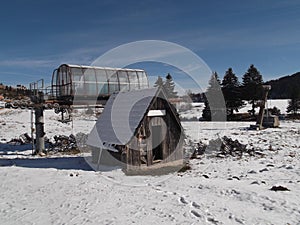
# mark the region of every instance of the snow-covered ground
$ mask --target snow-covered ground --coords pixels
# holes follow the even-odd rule
[[[24,110],[0,109],[0,224],[7,224],[190,224],[300,224],[300,121],[282,121],[280,128],[255,131],[246,129],[254,122],[183,122],[188,139],[194,142],[202,141],[208,143],[209,140],[226,135],[263,152],[262,156],[246,156],[239,159],[230,157],[221,159],[207,154],[190,161],[192,169],[184,173],[178,173],[162,176],[127,177],[118,169],[111,169],[95,172],[87,165],[81,154],[73,156],[64,155],[47,157],[31,156],[30,144],[24,147],[7,145],[6,142],[26,132],[30,134],[30,111]],[[59,116],[50,111],[45,111],[46,122],[45,127],[46,135],[50,138],[58,134],[67,135],[80,132],[88,133],[95,123],[95,118],[83,115],[75,117],[73,123],[65,124],[58,122]],[[280,185],[291,191],[271,191],[270,187]]]
[[[194,105],[192,105],[193,107],[189,110],[187,110],[180,112],[180,117],[184,120],[200,120],[198,119],[202,116],[202,112],[205,106],[204,107],[204,103],[191,103]]]
[[[286,112],[288,104],[289,99],[278,99],[272,100],[274,99],[270,99],[267,101],[266,108],[271,108],[275,107],[279,109],[281,114],[285,114],[288,112]],[[252,109],[252,108],[251,104],[247,103],[241,110],[238,110],[242,113],[249,112],[247,111]],[[257,107],[256,111],[257,113],[259,109]]]
[[[180,114],[182,119],[185,120],[200,120],[198,119],[202,116],[202,112],[205,106],[204,107],[204,103],[192,103],[193,107],[189,110],[185,111]],[[279,109],[281,114],[285,114],[288,112],[286,112],[288,104],[289,99],[278,99],[272,100],[274,99],[269,99],[267,102],[266,106],[267,108],[271,108],[275,107]],[[252,105],[245,101],[245,105],[243,108],[239,109],[239,113],[246,113],[250,110],[252,109]],[[259,109],[260,108],[256,108],[256,113],[258,113]]]

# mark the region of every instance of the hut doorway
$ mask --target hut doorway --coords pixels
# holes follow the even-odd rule
[[[162,136],[162,126],[160,125],[158,126],[152,126],[152,150],[153,162],[157,160],[163,160],[163,154],[162,141],[163,143]]]

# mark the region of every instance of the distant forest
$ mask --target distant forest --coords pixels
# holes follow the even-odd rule
[[[289,76],[285,76],[275,80],[273,80],[266,82],[266,84],[271,85],[272,88],[270,92],[268,97],[272,99],[291,99],[294,95],[298,95],[300,92],[300,72],[298,72],[294,74]]]
[[[287,108],[287,112],[297,115],[300,110],[300,72],[274,80],[264,82],[262,76],[255,66],[252,63],[242,78],[242,82],[239,82],[238,78],[230,67],[225,73],[223,80],[220,80],[216,72],[213,73],[208,83],[208,87],[205,93],[188,93],[193,102],[199,101],[204,102],[205,106],[202,116],[203,119],[210,121],[213,114],[216,118],[217,114],[223,115],[222,109],[220,107],[223,103],[219,94],[222,93],[224,98],[228,120],[235,120],[235,112],[239,112],[239,110],[245,106],[246,101],[252,105],[252,109],[248,111],[254,119],[255,115],[255,108],[259,107],[260,101],[264,99],[267,93],[269,99],[290,99],[289,104]],[[215,109],[212,114],[211,108]],[[277,112],[277,108],[272,109]],[[269,86],[271,86],[271,91],[269,87]]]
[[[273,80],[268,81],[263,84],[270,85],[271,85],[271,90],[269,91],[268,98],[271,99],[291,99],[295,96],[300,96],[300,72],[294,73],[296,74],[286,76]],[[204,93],[200,93],[194,94],[193,92],[190,96],[194,102],[204,102],[205,100]]]

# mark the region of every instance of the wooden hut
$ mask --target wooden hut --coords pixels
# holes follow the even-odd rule
[[[138,90],[127,92],[121,92],[111,95],[105,107],[88,139],[88,143],[92,148],[92,158],[95,163],[108,164],[121,163],[125,171],[130,172],[143,172],[155,170],[163,171],[167,168],[175,168],[182,167],[183,163],[183,149],[184,133],[176,109],[167,99],[163,89],[159,88],[152,88],[150,89]]]

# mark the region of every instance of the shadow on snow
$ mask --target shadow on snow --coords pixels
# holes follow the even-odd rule
[[[34,158],[28,159],[24,158],[4,159],[0,159],[0,166],[15,166],[31,168],[52,168],[66,170],[76,170],[93,171],[93,170],[85,160],[84,157],[58,157],[54,158]]]

